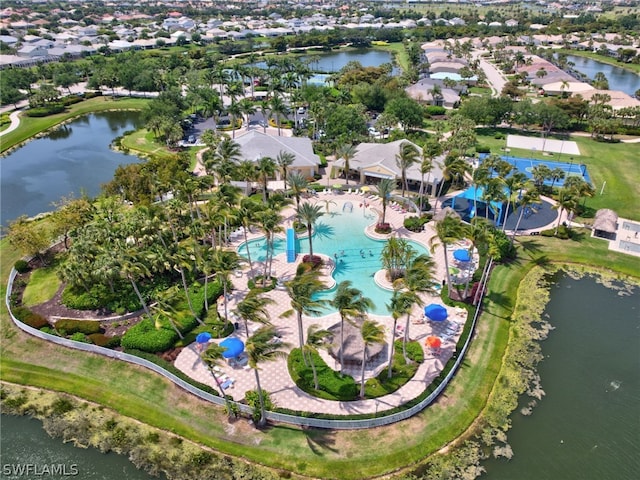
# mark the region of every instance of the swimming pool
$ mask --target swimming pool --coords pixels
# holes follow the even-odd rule
[[[375,306],[371,313],[389,315],[385,305],[390,302],[391,292],[380,287],[374,282],[374,274],[381,269],[381,253],[386,242],[372,239],[364,235],[365,228],[376,220],[377,216],[370,212],[363,213],[361,209],[354,209],[353,212],[332,212],[321,217],[314,228],[313,245],[314,253],[321,253],[333,258],[337,257],[337,264],[333,274],[336,284],[348,279],[369,298],[374,302]],[[266,256],[266,246],[263,238],[249,241],[249,248],[252,260],[264,261]],[[308,240],[306,236],[296,241],[296,252],[301,253],[308,253]],[[286,243],[285,238],[277,238],[274,242],[275,255],[285,253]],[[419,243],[409,242],[418,254],[428,254],[428,250]],[[321,293],[319,298],[332,299],[335,288]],[[246,249],[243,243],[238,248],[239,255],[245,255]],[[328,314],[332,309],[327,309]]]

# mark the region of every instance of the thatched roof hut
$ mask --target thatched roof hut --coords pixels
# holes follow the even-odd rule
[[[607,209],[601,209],[596,212],[593,226],[594,236],[610,239],[615,239],[618,226],[618,215],[613,210]]]
[[[352,364],[361,365],[364,345],[361,333],[360,328],[364,319],[356,319],[353,324],[348,321],[344,321],[344,364]],[[331,356],[338,360],[340,359],[340,351],[341,347],[340,342],[340,322],[328,329],[332,333],[333,340],[328,350]],[[384,343],[380,344],[373,344],[368,347],[368,360],[371,360],[381,353],[385,347]]]
[[[449,207],[445,207],[440,210],[434,215],[433,220],[438,221],[442,221],[445,217],[449,216],[453,216],[459,218],[461,218],[458,212],[456,212],[453,208]]]

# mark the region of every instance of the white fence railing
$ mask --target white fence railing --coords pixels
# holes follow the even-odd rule
[[[374,418],[356,419],[326,419],[268,411],[266,416],[269,421],[299,425],[299,426],[331,429],[361,429],[387,425],[409,418],[423,410],[435,400],[446,387],[456,373],[470,345],[472,339],[480,309],[475,312],[469,334],[453,366],[444,379],[431,394],[415,405],[402,411],[389,414],[382,413]],[[74,349],[94,353],[138,365],[152,370],[187,391],[202,399],[222,406],[226,405],[224,399],[219,396],[213,395],[198,388],[152,362],[136,356],[91,344],[71,340],[46,333],[29,326],[18,320],[13,314],[10,301],[14,280],[17,274],[16,270],[12,269],[9,278],[5,300],[10,317],[16,326],[25,332],[43,340]],[[250,406],[232,401],[242,413],[251,414],[252,410]]]

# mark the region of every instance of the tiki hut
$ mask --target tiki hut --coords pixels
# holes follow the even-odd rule
[[[361,366],[364,346],[360,329],[364,319],[354,319],[352,323],[348,321],[344,321],[344,361],[345,365],[356,365]],[[332,333],[332,340],[328,350],[330,355],[339,361],[341,345],[340,344],[340,322],[327,329]],[[368,345],[368,361],[372,360],[384,350],[386,344],[380,344]]]
[[[461,218],[458,212],[456,212],[453,208],[449,207],[445,207],[440,210],[434,215],[433,220],[438,221],[442,221],[445,217],[449,216],[453,216],[459,218]]]
[[[596,213],[593,225],[593,234],[594,236],[611,240],[615,240],[616,237],[618,216],[613,210],[607,209],[599,209]]]

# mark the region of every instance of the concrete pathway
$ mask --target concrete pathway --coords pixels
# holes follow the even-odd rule
[[[21,110],[16,110],[11,113],[9,117],[10,117],[11,123],[8,128],[0,132],[0,137],[18,128],[20,124],[20,118]]]
[[[420,365],[414,378],[394,393],[374,400],[361,400],[350,402],[342,402],[322,400],[309,395],[297,388],[289,375],[285,358],[261,365],[259,374],[262,385],[277,406],[303,411],[341,414],[376,413],[393,408],[419,396],[440,372],[452,354],[466,318],[466,313],[450,307],[445,307],[449,312],[449,320],[444,322],[423,322],[422,307],[415,307],[408,334],[410,338],[421,342],[425,351],[425,362]],[[275,289],[267,294],[275,303],[269,307],[271,321],[284,342],[293,348],[299,345],[296,317],[282,317],[283,313],[290,309],[290,300],[285,290]],[[217,388],[211,373],[200,359],[196,347],[192,345],[182,350],[175,363],[176,367],[196,380]],[[226,391],[236,400],[242,400],[247,390],[255,389],[255,376],[253,371],[246,366],[225,365],[219,375],[234,379],[234,384]],[[423,244],[428,248],[430,240],[435,233],[430,225],[417,235],[407,231],[401,226],[405,216],[410,214],[388,208],[386,220],[392,224],[397,234]],[[248,292],[247,282],[249,274],[247,266],[241,276],[233,277],[234,290],[228,301],[228,311],[232,312],[237,304]],[[301,254],[295,263],[286,263],[285,254],[275,257],[272,269],[282,282],[292,278],[301,259]],[[366,379],[375,376],[388,364],[389,349],[385,347],[378,360],[366,365]],[[304,318],[304,328],[316,323],[323,329],[339,323],[339,314],[333,313],[319,318]],[[424,346],[424,339],[431,334],[441,336],[443,344],[438,355],[433,355],[430,349]],[[393,322],[391,316],[370,315],[371,318],[383,324],[385,328],[387,345],[395,334],[392,330]],[[349,201],[355,204],[364,197],[352,194],[337,195],[329,194],[337,204],[334,208],[340,211],[344,202]],[[444,250],[438,246],[435,251],[438,278],[444,275],[443,258]],[[242,324],[234,335],[243,340],[261,325],[250,324],[248,333]],[[321,354],[328,365],[337,370],[341,369],[338,362],[321,349]],[[334,265],[332,258],[325,257],[324,276],[329,280]],[[423,295],[424,304],[441,303],[438,296]],[[293,208],[284,211],[285,223],[293,221]],[[359,382],[360,374],[359,367],[346,371]],[[373,210],[380,209],[380,199],[370,199]],[[250,238],[261,237],[259,232],[249,234]],[[224,307],[222,301],[217,307],[223,313]],[[402,318],[398,323],[404,327],[406,319]],[[243,239],[238,239],[233,246],[239,246]],[[322,201],[324,195],[319,195],[316,201]],[[373,236],[371,226],[366,233]],[[259,275],[263,270],[256,269]]]

